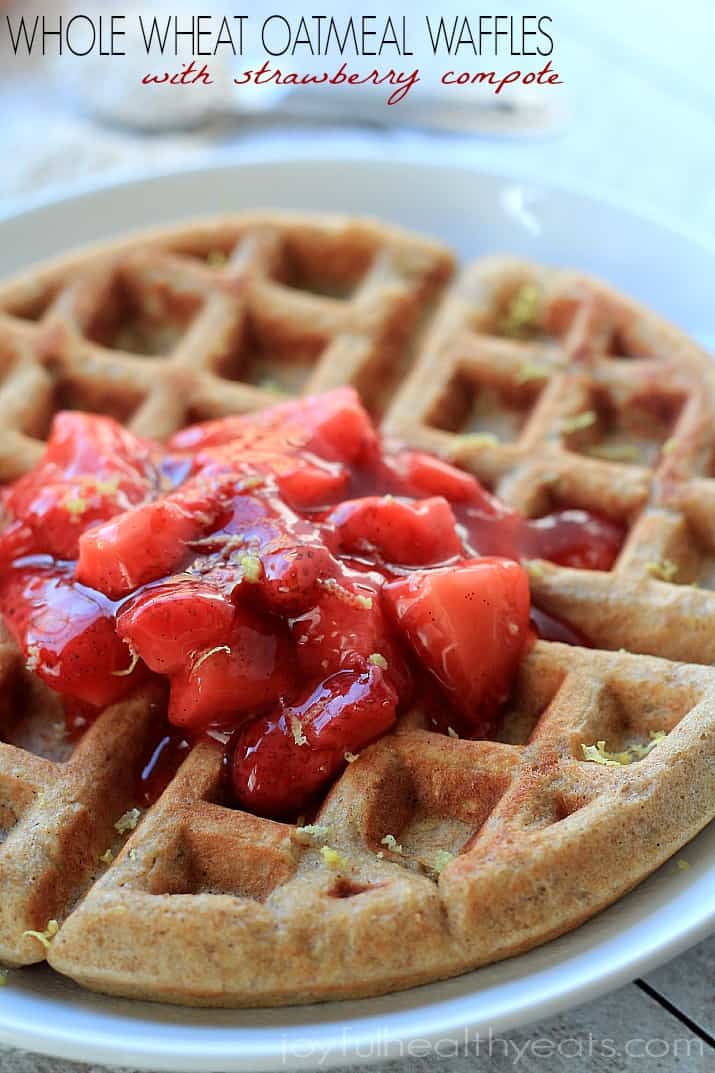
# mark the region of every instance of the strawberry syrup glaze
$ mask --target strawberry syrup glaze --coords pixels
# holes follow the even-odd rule
[[[306,808],[342,770],[348,757],[392,729],[398,712],[418,696],[436,728],[479,738],[493,732],[498,711],[509,693],[518,660],[534,631],[546,638],[587,644],[578,632],[529,605],[528,582],[519,560],[539,558],[582,568],[609,570],[624,538],[620,526],[580,511],[563,511],[527,521],[488,494],[472,477],[435,458],[380,441],[353,391],[341,388],[326,395],[282,405],[259,415],[229,418],[184,429],[165,447],[137,439],[108,418],[65,412],[56,417],[45,457],[36,469],[1,492],[7,522],[0,536],[0,607],[32,670],[67,699],[68,727],[76,737],[98,709],[120,699],[151,676],[164,676],[169,682],[168,724],[159,726],[142,777],[141,796],[146,802],[162,789],[198,733],[224,734],[233,802],[262,814],[286,817]]]

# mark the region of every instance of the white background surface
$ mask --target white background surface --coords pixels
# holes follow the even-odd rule
[[[159,168],[208,159],[218,151],[249,159],[257,153],[305,151],[312,145],[333,153],[347,149],[387,159],[405,148],[422,156],[592,191],[673,220],[694,232],[715,236],[715,88],[712,81],[712,52],[715,41],[715,7],[710,0],[682,0],[676,6],[649,0],[558,0],[531,8],[496,0],[481,11],[537,10],[551,15],[556,49],[552,60],[563,76],[565,85],[550,88],[561,118],[542,138],[469,138],[402,131],[376,132],[372,130],[257,123],[253,119],[156,140],[99,128],[69,109],[66,96],[48,89],[49,62],[28,63],[4,54],[0,71],[0,211],[53,184],[70,184],[85,175]],[[398,13],[410,12],[416,26],[422,12],[466,11],[472,15],[474,6],[416,0],[413,4],[372,5]],[[169,9],[230,10],[230,4],[172,0]],[[62,5],[56,0],[18,2],[10,10],[47,11]],[[95,8],[154,11],[160,5],[94,2]],[[305,5],[278,0],[269,9],[294,14]],[[66,69],[77,80],[92,66],[76,60]],[[323,8],[338,13],[356,9],[356,4],[340,0]],[[256,17],[269,6],[250,1],[239,8]],[[88,71],[86,94],[97,94]],[[107,80],[111,61],[104,61],[99,69]],[[429,68],[429,57],[423,53],[414,59]],[[475,67],[475,61],[462,53],[463,66]],[[88,0],[79,8],[92,9]]]

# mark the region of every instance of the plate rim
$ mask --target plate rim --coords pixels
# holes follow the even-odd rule
[[[200,163],[185,161],[172,167],[151,169],[141,172],[132,167],[117,169],[109,175],[100,173],[75,182],[51,184],[35,195],[29,195],[13,206],[10,200],[6,206],[0,197],[0,226],[13,223],[38,212],[96,195],[107,194],[114,190],[165,182],[177,177],[186,180],[210,173],[259,168],[271,165],[278,167],[351,164],[360,167],[398,168],[409,164],[425,171],[459,173],[464,176],[474,176],[499,184],[520,184],[541,195],[558,196],[605,206],[610,210],[634,217],[640,223],[668,232],[673,236],[699,247],[700,251],[715,257],[715,236],[705,237],[664,211],[643,208],[587,182],[580,182],[578,188],[568,183],[547,182],[521,174],[485,168],[471,163],[454,164],[444,160],[426,159],[424,148],[400,147],[387,159],[377,153],[373,156],[361,149],[337,152],[304,150],[287,153],[264,146],[248,156],[230,149],[218,150]],[[86,242],[70,249],[81,250]],[[145,227],[132,229],[139,234]]]
[[[466,1017],[464,1007],[479,1001],[478,990],[382,1016],[379,1055],[360,1054],[360,1047],[375,1040],[362,1026],[360,1020],[301,1026],[301,1030],[313,1033],[286,1056],[295,1071],[316,1069],[314,1054],[320,1054],[320,1068],[330,1069],[343,1064],[364,1064],[404,1057],[403,1047],[416,1038],[433,1042],[475,1030],[511,1031],[539,1021],[598,998],[633,980],[633,960],[624,955],[617,966],[604,962],[600,971],[569,985],[566,999],[562,988],[555,987],[529,1002],[525,1000],[485,1022],[476,1012]],[[180,1035],[172,1042],[174,1025],[157,1024],[156,1040],[148,1043],[144,1036],[139,1051],[104,1026],[80,1039],[71,1029],[45,1021],[43,1035],[38,1037],[36,1024],[10,1028],[0,1007],[0,1043],[65,1060],[92,1062],[182,1073],[209,1073],[219,1061],[225,1073],[248,1070],[257,1073],[286,1068],[285,1039],[291,1029],[221,1027],[219,1039],[213,1047],[206,1034],[217,1030],[212,1026],[201,1027],[193,1045]],[[694,926],[688,923],[666,941],[657,942],[638,961],[638,974],[647,973],[711,934],[715,925],[715,907]],[[400,1022],[429,1014],[438,1019],[430,1027],[414,1025],[412,1029]],[[467,983],[481,969],[426,987],[457,982]],[[399,996],[420,995],[422,987],[395,993]],[[345,1045],[345,1027],[353,1023],[349,1046]],[[241,1039],[238,1051],[236,1036],[246,1032],[257,1039]],[[603,917],[607,909],[576,930],[581,930]],[[515,964],[530,952],[506,960]],[[324,1004],[337,1010],[344,1004],[337,1002]],[[176,1009],[181,1016],[193,1011],[181,1007]],[[561,941],[557,939],[537,949],[543,950]],[[652,875],[656,875],[672,863],[672,859]],[[151,1009],[151,1003],[141,1003],[142,1010]],[[398,1021],[394,1029],[389,1030],[390,1021]],[[365,1020],[373,1022],[377,1015],[369,1015]],[[635,887],[641,889],[652,877]]]
[[[199,164],[192,162],[139,175],[131,170],[108,177],[94,176],[81,183],[51,187],[6,212],[0,203],[0,229],[61,205],[78,206],[89,196],[110,196],[114,190],[164,183],[178,177],[188,184],[210,173],[261,169],[270,165],[311,167],[349,163],[366,168],[397,168],[409,163],[433,175],[458,173],[504,186],[516,183],[544,197],[562,196],[621,213],[695,246],[706,255],[715,258],[715,244],[664,215],[642,210],[585,185],[577,188],[482,168],[476,165],[429,160],[405,149],[393,153],[389,159],[360,152],[257,152],[247,157],[220,152]],[[214,1049],[203,1036],[209,1028],[194,1026],[200,1033],[193,1051],[179,1035],[172,1044],[173,1025],[157,1021],[156,1039],[150,1047],[144,1039],[142,1053],[135,1053],[116,1027],[101,1025],[80,1041],[72,1032],[72,1022],[22,1024],[22,1019],[7,1017],[3,1002],[0,1006],[0,1043],[66,1059],[131,1064],[141,1068],[157,1068],[183,1070],[209,1069],[216,1061],[232,1063],[225,1069],[277,1069],[281,1064],[280,1029],[247,1029],[238,1025],[221,1029]],[[675,956],[715,930],[715,906],[694,922],[682,920],[681,927],[664,938],[654,934],[648,944],[643,939],[641,956],[623,955],[620,960],[607,961],[576,982],[569,979],[534,998],[525,994],[489,1022],[498,1032],[513,1029],[596,998]],[[382,1015],[387,1030],[379,1059],[387,1060],[416,1033],[406,1023],[418,1016],[430,1017],[430,1024],[420,1026],[419,1037],[432,1040],[482,1023],[477,1009],[465,1019],[465,1006],[478,1007],[480,992],[474,989],[458,996],[439,998]],[[300,1030],[321,1039],[320,1050],[331,1049],[323,1065],[374,1061],[374,1057],[355,1053],[363,1041],[359,1018],[346,1021],[302,1025]],[[357,1024],[348,1048],[339,1051],[339,1038],[345,1024]],[[314,1059],[290,1054],[290,1064],[297,1069],[314,1068]],[[457,978],[467,983],[482,969]],[[88,1016],[106,1017],[104,1011],[88,1011]],[[256,1034],[256,1040],[245,1039],[246,1032]]]

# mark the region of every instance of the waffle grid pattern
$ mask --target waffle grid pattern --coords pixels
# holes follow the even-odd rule
[[[406,352],[420,314],[453,270],[450,252],[425,240],[365,222],[249,217],[238,220],[220,220],[182,232],[168,232],[55,266],[0,288],[0,415],[4,442],[0,451],[0,479],[11,479],[38,461],[53,412],[66,406],[111,414],[141,435],[163,438],[192,421],[258,409],[274,404],[287,394],[318,392],[348,381],[362,391],[375,409],[399,372],[399,357]]]
[[[715,663],[715,419],[712,360],[668,325],[594,280],[515,261],[485,259],[468,269],[442,305],[418,363],[388,415],[387,429],[411,443],[446,456],[475,474],[504,501],[531,517],[561,506],[591,510],[628,525],[628,537],[612,572],[579,571],[545,563],[533,564],[531,588],[541,607],[581,628],[598,647],[629,650],[709,665]],[[498,334],[521,288],[531,288],[535,305],[534,320],[514,339]],[[506,426],[512,430],[512,439],[493,439],[489,430]],[[474,400],[485,393],[492,409],[480,414]],[[514,431],[514,411],[520,416]]]
[[[470,742],[433,734],[419,709],[404,715],[397,730],[347,767],[307,832],[225,807],[220,744],[206,741],[194,748],[169,786],[133,832],[117,833],[116,820],[130,808],[161,700],[148,692],[106,711],[75,747],[63,740],[57,700],[22,667],[11,641],[0,638],[0,959],[15,966],[43,959],[90,988],[196,1005],[260,1005],[379,993],[450,975],[531,947],[575,926],[639,881],[704,826],[715,812],[715,682],[715,596],[705,587],[713,533],[712,376],[705,356],[675,330],[594,281],[513,261],[478,261],[440,294],[453,269],[448,250],[370,222],[272,217],[224,219],[150,236],[75,258],[0,288],[0,475],[8,480],[36,463],[53,411],[67,405],[112,413],[142,434],[163,437],[189,421],[268,406],[280,395],[353,382],[389,433],[458,461],[523,512],[534,516],[557,504],[598,510],[628,523],[630,536],[611,574],[532,564],[532,585],[541,605],[582,627],[603,652],[540,642],[523,662],[500,742]],[[623,767],[585,762],[581,745],[605,739],[611,751],[627,748],[662,730],[669,735],[641,761]],[[526,285],[537,295],[537,315],[516,324],[509,310]],[[62,925],[47,949],[25,931],[43,931],[52,918]]]

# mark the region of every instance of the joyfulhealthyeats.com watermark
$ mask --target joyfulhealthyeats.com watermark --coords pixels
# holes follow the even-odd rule
[[[589,1062],[593,1060],[636,1060],[658,1062],[669,1060],[679,1064],[691,1059],[702,1058],[705,1052],[705,1042],[696,1036],[673,1038],[653,1036],[614,1037],[598,1036],[590,1032],[580,1035],[504,1035],[489,1031],[481,1033],[467,1029],[440,1037],[396,1041],[379,1031],[369,1038],[359,1038],[357,1033],[346,1026],[337,1041],[324,1045],[300,1041],[286,1032],[282,1038],[282,1059],[286,1067],[298,1060],[309,1061],[316,1069],[338,1058],[367,1061],[434,1058],[443,1060],[464,1057],[501,1060],[517,1068],[526,1062],[560,1059]]]

